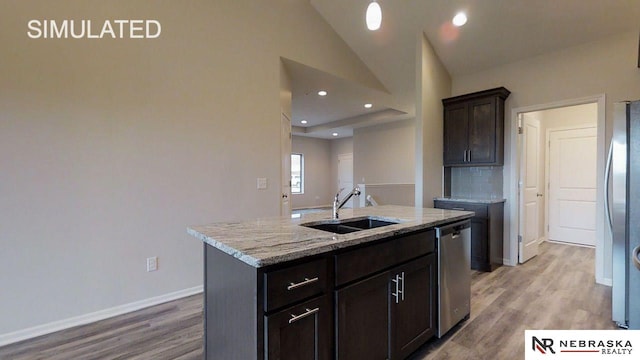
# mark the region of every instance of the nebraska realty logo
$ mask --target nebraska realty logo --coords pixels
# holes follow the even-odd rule
[[[640,331],[632,330],[525,330],[525,359],[587,359],[616,358],[637,359],[640,353],[640,349],[634,349],[634,345],[640,347]]]

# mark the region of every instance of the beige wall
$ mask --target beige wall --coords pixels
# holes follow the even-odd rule
[[[417,41],[417,76],[418,82],[416,110],[417,115],[415,136],[416,170],[415,176],[416,190],[416,206],[427,207],[433,207],[433,198],[442,195],[442,165],[443,143],[443,109],[441,100],[451,96],[451,88],[452,84],[450,75],[435,53],[434,49],[424,35],[420,34]]]
[[[331,173],[331,140],[313,138],[297,136],[293,136],[292,145],[292,153],[303,153],[304,161],[304,194],[292,194],[291,201],[293,209],[326,206],[330,206],[332,198],[333,189],[331,186],[332,182]]]
[[[415,128],[413,120],[406,120],[375,126],[355,129],[353,138],[354,160],[354,183],[381,184],[412,184],[415,178]]]
[[[505,151],[505,174],[511,174],[510,162],[513,155],[510,151],[511,147],[510,133],[512,128],[511,110],[517,108],[606,94],[606,110],[607,146],[610,138],[613,115],[613,103],[617,101],[640,98],[640,71],[637,67],[638,33],[632,32],[603,40],[571,48],[499,67],[471,75],[453,77],[453,95],[461,94],[499,86],[504,86],[513,92],[506,101]],[[605,278],[611,278],[611,242],[607,239],[603,245],[604,262],[600,270]],[[518,254],[513,254],[508,245],[512,239],[505,237],[505,258],[514,258]],[[505,214],[509,214],[516,199],[507,199],[505,206]],[[506,218],[506,234],[510,234],[511,227],[515,225],[514,219]],[[505,178],[505,189],[510,189],[515,179]]]
[[[0,335],[202,285],[202,243],[185,234],[188,225],[279,214],[280,158],[280,115],[288,101],[280,97],[282,56],[373,88],[380,83],[306,1],[206,0],[149,2],[117,0],[110,1],[30,0],[0,2],[0,46],[3,50],[0,71],[0,242]],[[34,40],[26,37],[28,19],[111,19],[157,19],[163,25],[160,39]],[[145,258],[159,256],[159,271],[146,273]],[[268,178],[268,190],[256,191],[257,177]]]

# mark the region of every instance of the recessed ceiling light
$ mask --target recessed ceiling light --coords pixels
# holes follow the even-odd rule
[[[372,31],[378,30],[380,28],[382,19],[382,10],[379,4],[374,0],[368,5],[365,16],[366,24],[368,29]]]
[[[452,21],[453,24],[458,27],[463,26],[467,21],[467,17],[465,13],[461,12],[458,12],[454,17]]]
[[[323,90],[319,90],[321,91],[318,91],[318,95],[321,96],[325,96],[327,95],[327,91]]]
[[[339,134],[335,132],[331,134],[333,135],[331,136],[337,137]]]
[[[372,108],[373,105],[370,103],[366,103],[368,104],[364,104],[364,107],[368,109]]]
[[[307,120],[301,120],[302,125],[303,124],[307,124]]]

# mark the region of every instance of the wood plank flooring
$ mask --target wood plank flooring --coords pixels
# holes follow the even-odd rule
[[[13,344],[0,348],[0,360],[25,360],[40,359],[44,360],[137,359],[178,359],[182,360],[203,359],[203,345],[202,294],[189,297],[94,323],[65,330],[55,333]]]
[[[443,338],[430,341],[409,359],[413,360],[450,359],[461,360],[468,359],[481,360],[524,359],[524,329],[616,329],[611,319],[611,288],[594,283],[594,249],[545,243],[541,247],[541,254],[524,265],[515,267],[502,267],[491,273],[472,272],[472,303],[471,316]],[[203,359],[202,296],[197,295],[128,314],[10,345],[0,348],[0,360],[45,359],[49,360],[90,359]]]
[[[490,273],[472,272],[471,316],[468,320],[460,324],[443,338],[427,344],[412,356],[410,360],[518,359],[524,359],[524,331],[542,329],[617,329],[611,318],[611,287],[595,284],[594,267],[595,249],[545,242],[540,246],[541,253],[525,264],[517,267],[501,267]]]

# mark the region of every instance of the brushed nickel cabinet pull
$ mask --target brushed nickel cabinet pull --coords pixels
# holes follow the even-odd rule
[[[312,278],[310,279],[305,277],[305,280],[301,282],[297,283],[290,283],[290,284],[287,288],[287,290],[293,290],[300,287],[311,284],[312,283],[316,282],[320,279],[318,277]]]
[[[632,254],[633,259],[633,263],[638,270],[640,270],[640,246],[638,246],[633,249]]]
[[[405,274],[406,273],[402,272],[401,279],[402,284],[401,285],[401,291],[400,289],[401,296],[401,300],[404,301],[405,293]]]
[[[319,308],[309,309],[310,308],[305,308],[305,313],[298,315],[291,314],[291,318],[288,321],[289,324],[291,324],[301,319],[311,315],[319,312]]]

